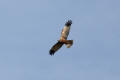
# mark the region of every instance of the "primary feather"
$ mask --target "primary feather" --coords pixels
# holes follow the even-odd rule
[[[57,50],[61,48],[64,43],[59,41],[50,49],[50,52],[49,50],[50,55],[54,55],[54,54]]]

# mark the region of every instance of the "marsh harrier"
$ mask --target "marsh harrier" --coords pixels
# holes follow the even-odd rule
[[[62,29],[61,36],[57,43],[54,45],[53,46],[50,50],[49,53],[50,55],[54,55],[56,51],[60,49],[63,45],[64,43],[68,49],[69,48],[72,46],[73,42],[73,40],[67,40],[67,38],[69,34],[70,29],[72,22],[71,20],[68,20],[65,24],[64,28]]]

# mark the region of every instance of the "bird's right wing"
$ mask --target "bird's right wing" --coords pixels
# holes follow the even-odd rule
[[[64,43],[63,42],[59,42],[59,41],[50,49],[49,53],[50,55],[54,55],[55,52],[61,48]]]

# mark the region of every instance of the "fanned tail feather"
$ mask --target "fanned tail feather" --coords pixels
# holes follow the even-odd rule
[[[69,48],[73,45],[73,40],[67,40],[65,43],[66,47]]]

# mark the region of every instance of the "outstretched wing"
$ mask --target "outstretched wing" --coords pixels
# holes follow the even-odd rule
[[[61,48],[64,43],[63,42],[59,42],[59,41],[50,49],[49,53],[50,55],[54,55],[55,52]]]
[[[72,21],[70,20],[68,20],[65,24],[64,28],[62,30],[60,39],[62,40],[65,39],[66,40],[69,34],[71,23],[72,25]]]

